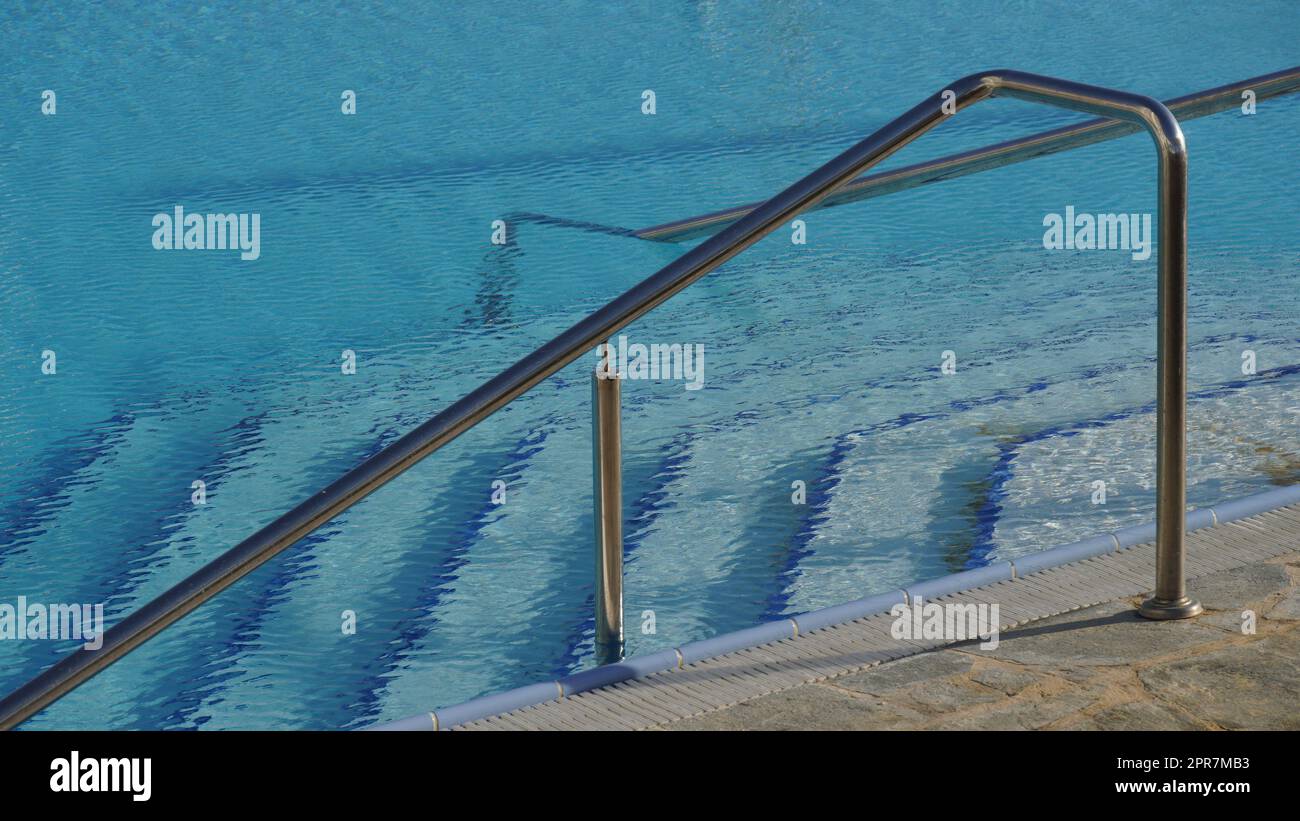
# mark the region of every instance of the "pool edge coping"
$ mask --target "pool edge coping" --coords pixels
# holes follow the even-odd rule
[[[359,729],[370,731],[442,731],[496,715],[567,698],[573,695],[675,669],[704,660],[782,640],[889,611],[893,606],[965,591],[1111,553],[1154,540],[1155,522],[1122,528],[1017,558],[918,582],[883,593],[683,644],[676,647],[577,672],[563,677],[479,697],[454,705]],[[1300,502],[1300,484],[1275,488],[1187,512],[1185,521],[1187,533],[1223,524]]]

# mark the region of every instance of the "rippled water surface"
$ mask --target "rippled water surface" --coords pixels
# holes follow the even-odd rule
[[[768,196],[960,75],[1001,65],[1169,98],[1298,64],[1296,3],[1219,4],[1011,4],[1016,14],[924,3],[380,4],[366,11],[238,5],[5,9],[0,34],[0,602],[105,602],[110,624],[684,250],[598,229],[641,227]],[[780,231],[629,329],[632,340],[704,344],[705,389],[668,381],[625,383],[626,608],[639,654],[1152,518],[1155,265],[1120,252],[1044,251],[1042,217],[1051,212],[1154,212],[1155,164],[1148,138],[1140,135],[810,216],[806,246]],[[30,727],[321,728],[364,726],[592,665],[590,357],[563,372],[227,591],[32,721]],[[1202,504],[1300,479],[1296,142],[1300,99],[1290,97],[1185,123],[1191,159],[1190,502]],[[1078,115],[1000,99],[966,112],[889,162],[908,163],[1076,121]],[[189,211],[260,213],[261,258],[244,262],[235,251],[154,251],[152,217],[179,204]],[[0,689],[13,688],[69,649],[67,642],[0,641]],[[489,243],[494,219],[508,221],[509,244]],[[340,114],[343,90],[356,90],[357,115]],[[56,91],[57,115],[39,113],[44,89]],[[940,375],[942,351],[956,353],[957,374]],[[657,114],[641,114],[643,90],[656,91]],[[1255,351],[1258,375],[1242,375],[1243,351]],[[1107,504],[1091,504],[1095,480],[1108,482]],[[343,350],[357,352],[357,373],[341,373]],[[193,481],[206,482],[207,505],[191,503]],[[793,482],[807,483],[806,505],[791,504]],[[356,612],[356,635],[340,630],[342,611]],[[41,373],[44,350],[56,352],[57,374]],[[495,480],[506,482],[506,504],[489,500]],[[654,611],[656,633],[639,632],[644,611]]]

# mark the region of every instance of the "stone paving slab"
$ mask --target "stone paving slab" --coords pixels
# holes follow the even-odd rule
[[[1072,729],[1081,730],[1300,729],[1300,552],[1208,575],[1189,582],[1189,588],[1208,610],[1200,619],[1153,623],[1136,616],[1134,609],[1141,597],[1124,598],[1036,621],[1002,633],[997,649],[981,649],[973,643],[940,648],[848,674],[829,677],[692,717],[656,725],[655,729],[677,730]],[[1255,612],[1254,634],[1243,632],[1243,611]]]

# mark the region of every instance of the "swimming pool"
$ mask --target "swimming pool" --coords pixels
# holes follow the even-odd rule
[[[455,15],[402,8],[359,13],[141,10],[9,16],[2,188],[0,308],[5,349],[0,405],[0,601],[104,602],[112,622],[681,252],[683,248],[559,224],[535,214],[606,226],[641,227],[769,195],[953,79],[995,64],[1169,97],[1293,65],[1294,5],[1168,17],[1169,5],[1113,16],[1102,3],[1040,8],[1022,18],[908,4],[873,7],[702,4],[606,9],[576,3],[507,14],[486,4]],[[807,245],[779,232],[630,328],[629,338],[705,345],[705,389],[668,381],[624,385],[628,649],[638,654],[1152,518],[1155,263],[1118,252],[1045,251],[1045,213],[1155,211],[1149,146],[1138,136],[807,217]],[[361,727],[591,665],[590,386],[594,356],[546,383],[34,719],[29,727]],[[1297,478],[1296,192],[1278,158],[1300,126],[1300,102],[1286,97],[1184,124],[1191,155],[1189,501],[1201,504]],[[955,120],[890,162],[895,166],[1077,121],[1077,115],[1001,100]],[[261,253],[155,251],[151,218],[180,204],[190,211],[260,213]],[[0,641],[0,687],[15,687],[69,645]],[[57,115],[40,115],[42,90],[57,91]],[[513,232],[505,247],[489,242],[498,218]],[[340,114],[340,93],[357,91],[357,115]],[[42,351],[57,352],[57,374],[41,373]],[[642,114],[643,90],[656,91],[656,115]],[[1095,480],[1107,482],[1107,504],[1091,504]],[[794,481],[807,483],[806,505],[790,503]],[[1242,374],[1243,351],[1255,351],[1258,374]],[[941,374],[943,351],[955,352],[957,373]],[[343,351],[357,352],[356,374],[341,371]],[[339,629],[343,611],[356,613],[355,635]],[[205,482],[206,505],[193,504],[194,480]],[[506,504],[491,503],[495,481],[505,481]]]

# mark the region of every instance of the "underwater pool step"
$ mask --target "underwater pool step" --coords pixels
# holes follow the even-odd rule
[[[999,630],[1150,591],[1150,569],[1155,559],[1154,524],[1125,528],[1021,558],[912,585],[902,589],[577,673],[561,679],[527,686],[370,728],[375,730],[494,729],[644,729],[695,716],[753,698],[957,642],[943,639],[896,638],[890,633],[896,619],[890,609],[921,600],[933,604],[999,605]],[[1187,575],[1193,578],[1300,551],[1300,484],[1250,495],[1187,514]]]

